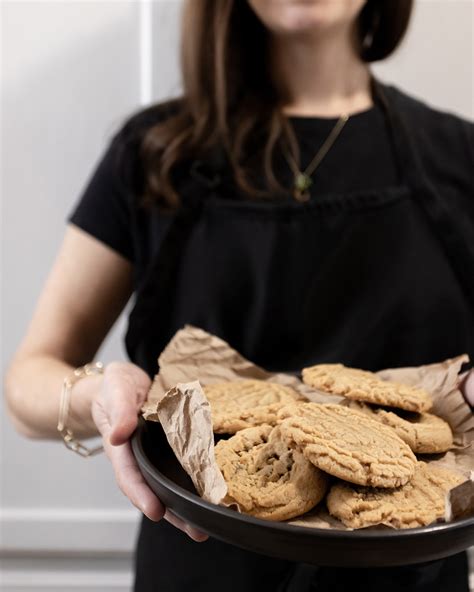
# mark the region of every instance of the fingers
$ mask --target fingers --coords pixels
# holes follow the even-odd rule
[[[191,538],[196,542],[202,542],[206,541],[209,537],[204,533],[180,519],[167,509],[165,513],[164,518],[171,524],[180,530],[184,532]]]
[[[151,384],[150,378],[136,365],[125,363],[111,363],[106,369],[100,395],[93,403],[92,410],[94,420],[103,438],[105,452],[112,463],[118,485],[121,490],[140,511],[152,521],[158,521],[163,517],[177,528],[189,535],[195,542],[207,541],[208,536],[180,519],[167,510],[146,483],[137,464],[128,441],[137,425],[137,416]]]
[[[112,446],[106,443],[105,448],[106,452],[113,465],[117,482],[119,487],[126,497],[128,497],[135,507],[136,507],[152,521],[158,521],[163,517],[174,526],[184,532],[196,542],[202,542],[207,540],[208,536],[197,529],[186,523],[164,508],[163,504],[159,500],[148,486],[142,476],[134,457],[129,444],[125,444],[120,446]]]
[[[149,487],[141,474],[129,444],[124,444],[120,446],[112,446],[104,441],[105,451],[113,466],[117,483],[124,495],[129,498],[132,503],[136,507],[152,521],[158,521],[164,516],[165,508]]]
[[[463,394],[466,401],[472,406],[474,406],[474,368],[469,371],[462,376],[462,380],[459,388]]]

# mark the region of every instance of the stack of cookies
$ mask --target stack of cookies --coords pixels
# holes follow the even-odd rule
[[[247,380],[210,385],[203,388],[210,404],[214,431],[219,434],[231,434],[230,438],[218,442],[215,449],[216,460],[228,485],[227,503],[236,503],[242,512],[267,520],[287,520],[304,514],[325,499],[329,512],[350,528],[361,528],[382,523],[397,528],[409,528],[426,525],[444,517],[444,501],[446,492],[464,481],[463,476],[418,460],[414,453],[442,453],[452,447],[452,432],[445,420],[428,413],[432,403],[429,393],[421,389],[382,380],[372,373],[335,364],[314,366],[303,370],[303,382],[318,390],[345,397],[345,404],[320,404],[306,401],[293,388],[258,380]]]

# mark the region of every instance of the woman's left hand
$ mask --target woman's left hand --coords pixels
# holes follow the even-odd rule
[[[472,369],[466,373],[465,373],[460,384],[460,389],[465,399],[471,407],[474,407],[474,369]]]

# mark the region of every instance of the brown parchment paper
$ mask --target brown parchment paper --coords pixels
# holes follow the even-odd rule
[[[227,488],[214,457],[214,442],[209,405],[200,386],[228,380],[258,379],[287,385],[294,388],[309,400],[322,403],[343,402],[342,398],[318,391],[302,383],[297,376],[268,372],[246,359],[221,339],[193,326],[187,326],[176,333],[158,359],[160,370],[154,381],[142,410],[143,416],[147,421],[161,421],[169,443],[183,467],[191,477],[199,494],[205,499],[214,503],[224,503]],[[474,473],[474,416],[459,390],[459,372],[463,363],[468,361],[468,356],[464,355],[443,362],[418,367],[389,369],[378,372],[382,378],[425,388],[432,395],[434,403],[433,412],[448,421],[453,431],[455,448],[444,455],[422,458],[427,462],[438,464],[462,473],[468,481],[448,494],[446,500],[446,517],[450,519],[474,513],[474,507],[465,500],[473,498],[474,483],[471,477]],[[296,525],[316,528],[347,529],[343,524],[328,514],[324,504],[308,513],[289,522]]]
[[[322,403],[343,401],[341,397],[329,395],[311,388],[303,383],[295,376],[280,373],[276,374],[268,372],[246,359],[224,341],[217,337],[193,326],[187,326],[183,329],[178,331],[163,351],[158,360],[160,371],[155,379],[142,410],[143,417],[147,420],[158,421],[156,402],[160,399],[163,393],[172,388],[179,382],[183,383],[198,380],[203,385],[225,381],[251,379],[266,380],[293,387],[309,400]]]
[[[210,406],[198,381],[186,383],[179,383],[157,398],[156,407],[163,428],[176,456],[185,470],[190,476],[199,494],[206,500],[217,504],[221,502],[227,492],[227,486],[215,460],[214,449],[214,440],[212,428]]]

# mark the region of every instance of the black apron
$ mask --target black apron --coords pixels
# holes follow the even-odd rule
[[[387,89],[376,83],[373,96],[384,108],[389,123],[401,184],[381,190],[313,197],[308,203],[239,201],[226,196],[217,170],[195,167],[187,188],[182,193],[184,205],[171,221],[158,253],[137,291],[135,305],[130,316],[126,342],[129,357],[153,376],[158,355],[175,332],[185,324],[194,324],[222,338],[250,360],[272,371],[297,371],[309,364],[336,362],[371,370],[436,362],[466,352],[474,357],[474,257],[446,204],[430,184],[408,128]],[[144,518],[137,548],[135,592],[178,592],[226,590],[230,592],[374,590],[416,592],[448,589],[452,592],[468,592],[466,554],[423,565],[368,570],[317,568],[297,565],[248,552],[212,539],[198,545],[164,521],[155,524]]]

